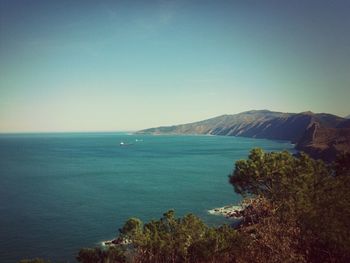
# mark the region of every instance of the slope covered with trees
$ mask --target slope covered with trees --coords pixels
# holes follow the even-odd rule
[[[135,218],[129,219],[121,229],[113,245],[108,248],[81,249],[77,258],[79,262],[234,262],[350,262],[350,155],[343,155],[332,166],[310,158],[304,154],[293,156],[289,152],[266,153],[259,149],[253,149],[247,160],[237,161],[233,172],[229,179],[236,192],[245,196],[245,210],[234,212],[231,216],[242,217],[239,227],[233,228],[229,226],[211,227],[207,226],[197,217],[191,214],[177,219],[173,211],[166,212],[161,219],[143,224],[140,220]]]

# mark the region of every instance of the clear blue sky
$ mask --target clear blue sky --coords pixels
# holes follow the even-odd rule
[[[83,0],[68,1],[0,0],[0,132],[35,131],[85,131],[108,130],[134,130],[155,126],[183,123],[254,109],[266,109],[289,112],[299,112],[309,110],[316,112],[328,112],[342,116],[350,114],[350,1],[263,0],[219,1],[96,1]]]

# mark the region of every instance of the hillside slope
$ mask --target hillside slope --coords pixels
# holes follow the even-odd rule
[[[152,128],[139,131],[138,133],[155,134],[197,134],[220,135],[283,140],[287,140],[297,144],[297,149],[304,151],[316,158],[320,158],[329,161],[334,159],[336,154],[343,152],[350,151],[350,124],[349,120],[333,115],[324,113],[315,114],[311,112],[291,113],[274,112],[266,110],[253,110],[232,115],[224,115],[209,119],[193,123]]]
[[[315,123],[307,129],[303,137],[299,141],[296,146],[296,149],[304,151],[312,156],[317,159],[321,159],[329,161],[334,161],[337,154],[344,152],[349,152],[350,146],[350,128],[326,128],[319,125],[319,123]]]

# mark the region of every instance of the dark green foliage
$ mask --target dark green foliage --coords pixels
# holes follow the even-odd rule
[[[19,263],[50,263],[50,261],[47,261],[43,259],[37,258],[33,259],[24,259],[19,261]]]
[[[288,152],[269,153],[265,153],[260,149],[253,149],[250,154],[248,160],[243,160],[237,161],[234,173],[230,178],[230,183],[233,185],[236,192],[245,196],[250,195],[261,195],[273,202],[286,202],[284,201],[301,202],[310,197],[310,191],[322,180],[329,175],[329,171],[323,162],[314,160],[310,158],[305,154],[301,154],[298,158],[294,157]]]
[[[239,239],[234,229],[224,226],[217,229],[208,227],[197,217],[192,214],[188,214],[182,218],[176,218],[173,209],[164,214],[160,220],[156,221],[152,221],[144,225],[143,230],[139,231],[138,224],[135,230],[130,231],[127,238],[131,240],[134,248],[135,262],[203,262],[210,261],[215,255],[230,258],[234,257],[233,252],[229,249],[235,245],[239,246]]]
[[[78,262],[91,263],[95,262],[98,263],[103,261],[99,259],[102,257],[102,252],[100,248],[84,248],[79,251],[77,258]]]
[[[126,261],[125,252],[126,251],[122,248],[124,247],[117,246],[115,247],[111,247],[107,249],[95,248],[84,248],[80,250],[77,259],[79,262],[88,263],[122,263]]]
[[[241,252],[247,244],[246,239],[243,235],[240,235],[237,231],[233,231],[232,227],[225,225],[215,229],[209,229],[203,237],[198,241],[193,243],[188,249],[189,259],[188,257],[189,262],[235,262],[240,256]]]
[[[123,262],[127,257],[130,262],[142,262],[146,263],[167,262],[233,262],[243,244],[244,240],[233,228],[225,225],[218,228],[211,228],[204,224],[199,218],[192,214],[189,214],[181,218],[176,218],[173,209],[164,214],[160,220],[154,220],[143,225],[139,219],[132,218],[127,221],[123,227],[119,230],[120,234],[118,240],[124,241],[124,245],[120,244],[103,250],[99,248],[91,249],[83,249],[79,252],[78,261],[86,263],[95,262]],[[124,247],[123,257],[119,257],[112,261],[110,251],[115,249],[121,252]]]
[[[295,157],[287,152],[277,153],[265,153],[260,149],[253,149],[247,160],[237,161],[235,170],[230,177],[230,182],[234,187],[235,191],[246,196],[261,197],[270,203],[272,213],[267,216],[265,220],[260,220],[260,224],[253,227],[260,230],[259,235],[270,241],[274,248],[286,240],[290,239],[289,245],[282,250],[298,252],[306,260],[312,262],[349,262],[350,256],[350,175],[349,155],[344,155],[332,166],[327,166],[322,162],[310,158],[305,154]],[[299,235],[287,235],[277,243],[272,240],[278,240],[281,235],[273,231],[268,231],[268,221],[274,222],[275,230],[284,225],[286,229],[281,228],[281,233],[287,233],[289,229],[300,230]],[[297,261],[301,261],[299,256],[295,254]],[[264,246],[256,246],[255,249],[260,249]],[[265,255],[260,250],[257,254]],[[254,209],[253,214],[259,211]]]
[[[334,162],[334,167],[335,175],[338,176],[350,176],[350,152],[349,152],[339,155],[335,163]]]
[[[313,249],[309,252],[314,254],[313,257],[323,261],[334,259],[341,260],[343,262],[350,262],[350,176],[338,176],[334,177],[330,176],[322,182],[315,191],[310,208],[300,219],[301,224],[303,231],[308,233],[311,235],[306,236],[306,244],[307,242]]]
[[[137,218],[129,218],[121,229],[119,229],[121,239],[122,238],[126,238],[138,236],[142,231],[142,221]]]

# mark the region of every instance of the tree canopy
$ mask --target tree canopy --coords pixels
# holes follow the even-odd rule
[[[290,250],[297,251],[307,262],[350,262],[350,256],[350,163],[350,154],[340,156],[336,162],[330,165],[313,159],[302,153],[296,156],[286,152],[276,152],[266,153],[260,149],[253,149],[247,160],[236,161],[235,169],[229,179],[236,192],[245,196],[262,199],[271,212],[259,219],[260,224],[255,225],[255,230],[259,232],[261,236],[268,235],[270,240],[279,240],[281,236],[285,237],[284,241],[290,238],[294,239],[293,246]],[[251,213],[246,213],[251,217],[261,215],[261,202],[249,207]],[[268,232],[270,223],[275,225],[274,229],[285,228],[281,233]],[[288,229],[289,229],[299,233],[293,237],[287,237]]]

